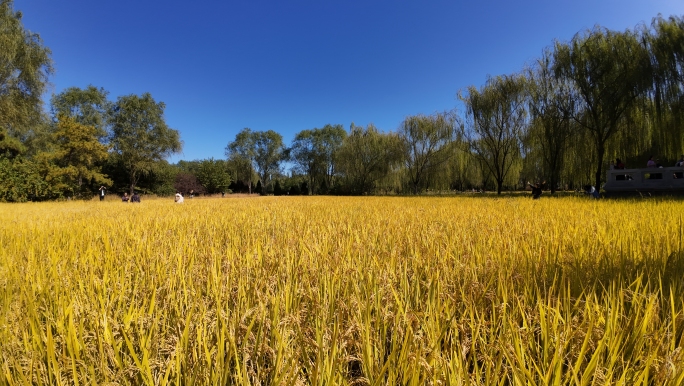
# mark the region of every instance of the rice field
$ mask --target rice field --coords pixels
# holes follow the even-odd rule
[[[585,198],[569,198],[375,197],[287,197],[193,199],[177,206],[172,199],[145,200],[140,205],[108,201],[0,205],[0,385],[616,385],[683,385],[684,381],[684,255],[682,245],[684,204],[675,200],[592,201]]]

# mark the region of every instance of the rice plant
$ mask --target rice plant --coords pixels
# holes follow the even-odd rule
[[[0,205],[0,327],[1,383],[11,385],[55,384],[203,385],[684,385],[684,257],[682,241],[684,207],[675,200],[593,201],[576,198],[536,200],[521,198],[356,197],[266,197],[255,199],[197,199],[176,206],[171,200],[144,200],[140,206],[107,201]]]

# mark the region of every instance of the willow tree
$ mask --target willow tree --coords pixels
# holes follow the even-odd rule
[[[680,155],[684,146],[684,18],[672,16],[667,19],[659,16],[653,19],[650,31],[644,31],[643,35],[650,55],[651,71],[652,80],[650,93],[653,107],[655,111],[655,130],[652,131],[653,141],[657,143],[664,155],[673,158]]]
[[[529,81],[527,85],[529,110],[531,121],[527,139],[531,147],[540,157],[543,165],[542,170],[553,194],[560,180],[564,154],[573,133],[570,117],[575,107],[573,96],[569,88],[569,84],[562,79],[556,78],[553,69],[553,59],[551,50],[544,50],[541,58],[537,60],[533,66],[526,71]]]
[[[266,192],[273,175],[279,172],[281,162],[287,159],[287,150],[284,145],[282,135],[272,130],[264,131],[253,131],[249,128],[245,128],[237,134],[235,140],[231,142],[226,146],[225,151],[226,156],[236,164],[242,166],[244,170],[242,174],[250,177],[249,184],[251,194],[251,177],[253,172],[256,172],[260,180],[263,189],[262,192]]]
[[[528,126],[526,104],[526,78],[521,75],[509,75],[489,78],[484,86],[479,90],[473,86],[468,87],[467,93],[460,93],[459,98],[465,103],[467,110],[467,123],[464,127],[465,131],[465,137],[468,141],[472,152],[484,169],[490,172],[496,183],[497,187],[497,194],[501,194],[504,182],[516,160],[520,157],[523,137]]]
[[[581,34],[576,34],[568,44],[556,42],[554,52],[554,69],[557,77],[572,83],[577,100],[579,104],[577,109],[573,110],[572,119],[590,133],[596,153],[595,176],[595,187],[600,188],[603,172],[603,165],[607,144],[618,132],[626,127],[623,123],[649,83],[649,57],[645,48],[639,41],[636,34],[630,31],[616,32],[600,28],[596,28]]]
[[[290,156],[297,169],[308,177],[308,186],[310,194],[316,194],[318,187],[322,185],[326,192],[330,190],[333,186],[333,179],[337,171],[334,155],[341,146],[344,139],[347,135],[341,124],[333,125],[327,124],[322,128],[316,128],[309,130],[303,130],[296,135],[290,150]]]
[[[335,155],[335,159],[346,182],[346,189],[353,194],[365,194],[372,193],[378,181],[386,177],[392,169],[401,162],[401,142],[397,134],[391,133],[383,133],[372,124],[365,127],[356,125],[352,123],[350,129],[349,134],[344,140],[340,148]]]
[[[404,163],[413,194],[417,194],[421,186],[425,185],[427,178],[431,172],[444,166],[455,153],[454,144],[458,138],[459,128],[458,116],[452,112],[444,112],[430,115],[416,115],[405,118],[399,129],[399,136],[402,142],[402,150]]]

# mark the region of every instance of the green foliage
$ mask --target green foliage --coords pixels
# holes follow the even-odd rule
[[[402,146],[400,137],[393,133],[382,133],[374,125],[370,124],[365,128],[361,126],[357,126],[352,123],[349,134],[344,140],[335,158],[340,170],[344,174],[343,186],[338,190],[343,193],[360,194],[369,194],[375,190],[377,182],[388,175],[392,168],[401,162],[402,152]]]
[[[541,161],[532,172],[534,180],[546,180],[553,193],[559,184],[564,155],[576,130],[570,119],[576,103],[570,88],[570,83],[560,78],[555,77],[553,70],[552,51],[545,50],[541,59],[537,60],[534,66],[527,71],[528,80],[527,85],[528,103],[531,122],[525,141],[526,153],[525,163],[528,167],[536,161]]]
[[[235,140],[229,143],[225,149],[227,157],[232,161],[232,165],[240,168],[239,172],[240,176],[235,180],[247,181],[251,189],[251,184],[253,180],[252,174],[256,173],[259,179],[267,188],[273,176],[279,172],[279,166],[281,162],[287,159],[287,151],[283,143],[282,136],[278,133],[272,130],[264,131],[253,131],[248,128],[246,128],[237,134]]]
[[[576,92],[576,100],[581,104],[573,111],[572,119],[591,134],[597,157],[595,168],[595,185],[600,186],[603,175],[603,162],[607,142],[625,126],[621,124],[649,85],[649,73],[650,63],[648,54],[633,32],[617,32],[598,28],[576,35],[568,44],[556,43],[554,54],[554,67],[556,76],[571,81]]]
[[[23,141],[29,137],[32,129],[41,124],[42,116],[42,94],[45,90],[48,82],[48,77],[53,71],[50,49],[44,47],[40,36],[25,29],[21,21],[22,13],[13,11],[13,0],[0,0],[0,129],[5,130],[7,134]]]
[[[30,200],[41,200],[55,197],[54,193],[39,171],[38,165],[31,161],[18,157],[11,159],[5,156],[0,156],[0,201],[5,202],[24,202]]]
[[[413,192],[417,194],[420,188],[426,186],[428,178],[431,172],[443,166],[455,153],[454,145],[458,137],[459,129],[459,120],[454,112],[444,112],[431,115],[416,115],[405,118],[400,127],[399,133],[402,143],[402,153],[407,176]]]
[[[52,135],[54,146],[54,151],[41,153],[36,157],[44,166],[44,175],[47,183],[51,185],[53,190],[58,191],[62,195],[68,197],[90,198],[94,192],[93,188],[102,185],[111,185],[111,180],[101,173],[101,164],[108,158],[107,147],[99,142],[97,138],[97,129],[93,126],[89,126],[78,123],[74,118],[64,115],[59,115],[56,130]]]
[[[179,132],[168,127],[163,116],[165,105],[161,102],[157,103],[148,92],[140,96],[134,95],[123,96],[118,98],[116,103],[111,106],[108,114],[112,132],[110,140],[113,150],[124,166],[128,174],[129,191],[131,195],[141,175],[152,172],[156,163],[164,160],[167,156],[180,151],[182,147]]]
[[[96,128],[97,137],[103,139],[106,135],[106,115],[111,104],[107,99],[108,92],[102,88],[99,89],[94,86],[90,85],[85,89],[81,89],[77,87],[72,87],[65,90],[59,94],[52,96],[51,101],[52,114],[56,118],[62,115],[74,118],[77,123],[87,126],[91,126]]]
[[[469,120],[465,133],[473,153],[481,165],[482,169],[486,169],[495,179],[498,195],[502,190],[505,182],[517,160],[521,155],[522,142],[527,126],[527,112],[525,108],[525,95],[526,79],[518,74],[508,76],[499,76],[488,79],[487,84],[478,90],[473,86],[468,88],[467,93],[461,93],[459,96],[466,105]]]
[[[25,152],[25,148],[21,142],[17,138],[12,137],[8,134],[6,129],[0,127],[0,156],[4,156],[8,158],[14,158],[21,154]]]
[[[195,175],[200,184],[204,187],[206,193],[211,194],[225,192],[228,188],[231,182],[231,179],[226,162],[222,160],[217,160],[210,158],[199,162]]]
[[[328,124],[321,128],[316,128],[309,130],[303,130],[296,135],[290,150],[290,158],[295,164],[296,170],[308,176],[309,182],[310,194],[315,194],[320,193],[315,189],[321,185],[325,193],[329,192],[334,186],[334,179],[337,172],[336,162],[334,156],[341,146],[343,141],[346,137],[346,132],[341,125],[332,125]]]
[[[285,190],[283,189],[279,180],[276,180],[274,186],[274,192],[273,192],[275,196],[280,196],[284,194],[285,194]]]
[[[232,175],[233,181],[240,181],[247,185],[250,193],[252,189],[252,184],[255,178],[255,174],[253,165],[254,159],[254,146],[252,132],[250,128],[245,128],[236,135],[235,140],[229,143],[225,149],[225,153],[228,158],[228,167]]]

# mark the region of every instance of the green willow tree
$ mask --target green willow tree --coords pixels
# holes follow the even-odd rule
[[[604,159],[608,142],[622,129],[627,126],[623,122],[649,84],[649,57],[645,48],[639,41],[635,33],[629,31],[623,32],[616,32],[600,28],[596,28],[582,34],[578,34],[567,44],[556,42],[554,53],[554,69],[557,77],[572,83],[579,106],[573,111],[572,119],[591,134],[596,156],[594,180],[597,189],[601,186]]]
[[[427,179],[431,172],[444,166],[455,154],[454,145],[458,139],[459,127],[459,120],[456,114],[452,112],[444,112],[431,115],[416,115],[405,118],[399,129],[399,136],[402,142],[402,149],[404,164],[408,178],[413,194],[418,194],[419,190],[427,184]]]
[[[265,194],[268,190],[272,177],[279,173],[280,164],[288,158],[287,150],[284,145],[282,135],[272,130],[264,131],[253,131],[248,128],[246,128],[237,134],[235,140],[229,143],[226,147],[225,151],[228,159],[233,161],[232,164],[239,166],[243,169],[240,173],[249,179],[248,183],[250,188],[250,194],[252,183],[251,178],[253,171],[257,174],[262,186],[261,194]]]
[[[352,123],[349,134],[344,140],[335,157],[337,163],[344,177],[346,186],[344,188],[348,193],[357,194],[369,194],[374,191],[377,182],[388,175],[393,168],[401,163],[401,141],[398,135],[391,133],[381,133],[374,125],[370,124],[365,128],[361,126],[357,126]]]
[[[684,18],[672,16],[667,19],[660,16],[653,19],[651,29],[643,31],[642,35],[650,55],[651,73],[652,81],[649,94],[654,117],[653,121],[655,130],[650,131],[652,144],[656,145],[663,155],[673,158],[678,157],[684,148]]]
[[[553,53],[548,49],[543,51],[542,57],[536,61],[535,65],[527,70],[527,78],[528,108],[530,115],[531,123],[526,142],[532,151],[526,155],[537,153],[542,161],[542,169],[552,193],[554,193],[559,182],[563,164],[564,154],[570,143],[574,126],[570,123],[570,118],[575,108],[574,100],[568,83],[556,77],[553,70]]]
[[[115,156],[122,164],[128,176],[129,191],[132,196],[140,176],[153,171],[156,163],[160,162],[170,155],[179,152],[183,148],[179,132],[167,126],[164,117],[165,104],[161,102],[157,103],[148,92],[140,96],[134,95],[120,96],[108,111],[108,119],[111,128],[110,143]]]
[[[482,166],[483,171],[489,171],[496,183],[497,194],[501,194],[504,183],[516,160],[520,158],[522,143],[528,126],[526,104],[526,77],[519,75],[490,77],[486,84],[479,90],[472,86],[468,88],[467,93],[459,93],[459,98],[466,104],[468,119],[467,124],[464,128],[464,136],[468,141],[472,152]]]
[[[298,133],[293,141],[290,151],[290,158],[295,163],[297,170],[306,175],[308,179],[308,184],[309,194],[318,194],[321,186],[327,194],[333,187],[335,174],[337,169],[334,155],[341,146],[346,136],[346,132],[341,125],[332,125],[328,124],[321,128],[316,128],[309,130],[304,130]]]

